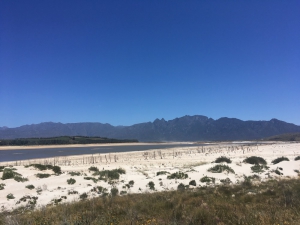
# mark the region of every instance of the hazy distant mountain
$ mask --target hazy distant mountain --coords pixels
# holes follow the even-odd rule
[[[95,123],[70,123],[66,124],[50,122],[23,126],[15,128],[10,128],[0,129],[0,139],[26,138],[31,137],[50,137],[67,135],[68,136],[96,136],[121,139],[137,139],[140,141],[197,141],[228,140],[250,140],[263,138],[286,133],[300,132],[300,126],[275,119],[268,121],[243,121],[238,119],[225,117],[216,120],[203,116],[186,116],[167,121],[163,119],[156,119],[156,121],[137,124],[130,126],[113,126],[109,124]]]

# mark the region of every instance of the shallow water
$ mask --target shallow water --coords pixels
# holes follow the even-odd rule
[[[68,147],[46,148],[48,147],[38,149],[34,148],[30,149],[25,149],[3,150],[0,151],[0,162],[15,161],[26,160],[30,159],[47,158],[58,157],[74,155],[95,154],[107,153],[118,152],[141,151],[153,149],[162,149],[180,147],[188,147],[203,146],[206,144],[154,144],[152,145],[136,145],[114,146],[96,146],[74,147]]]

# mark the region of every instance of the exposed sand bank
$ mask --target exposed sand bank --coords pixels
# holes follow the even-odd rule
[[[36,207],[54,204],[55,200],[62,202],[69,202],[79,200],[81,194],[86,193],[89,198],[102,195],[92,190],[98,186],[105,188],[109,194],[112,187],[116,187],[121,193],[138,193],[171,190],[176,190],[178,185],[182,183],[187,186],[191,180],[195,180],[197,187],[205,185],[222,185],[221,180],[229,178],[233,185],[243,181],[245,176],[258,175],[261,181],[271,178],[282,178],[297,177],[300,166],[300,160],[296,161],[293,159],[300,154],[300,143],[284,143],[256,145],[250,145],[248,142],[241,145],[230,145],[230,143],[217,143],[217,145],[198,147],[186,147],[158,150],[89,155],[74,156],[13,162],[0,163],[3,166],[7,166],[12,165],[16,172],[29,180],[22,182],[18,182],[13,179],[0,180],[0,184],[5,184],[4,189],[0,191],[0,210],[10,210],[22,206],[28,205],[30,200],[20,201],[23,196],[38,197]],[[92,176],[93,172],[88,170],[91,166],[97,167],[100,171],[121,168],[125,169],[126,173],[121,175],[119,180],[111,182],[107,182],[99,179],[96,184],[93,180],[83,179],[89,177],[99,178],[99,176]],[[223,173],[216,173],[208,172],[208,169],[217,164],[213,162],[216,158],[222,156],[226,156],[232,160],[231,164],[222,163],[231,167],[235,173],[221,172]],[[253,165],[244,163],[243,160],[250,156],[259,156],[265,159],[269,168],[260,173],[255,173],[250,169]],[[24,168],[24,165],[34,164],[32,163],[48,164],[60,166],[63,173],[55,176],[53,170],[40,171],[33,167]],[[167,176],[176,172],[183,172],[189,176],[185,179],[167,179]],[[274,165],[270,161],[282,156],[288,157],[290,161],[283,161]],[[215,184],[199,182],[205,176],[215,178]],[[38,178],[34,175],[38,173],[48,173],[53,175],[47,178]],[[155,186],[155,190],[150,190],[148,185],[151,180]],[[71,185],[66,182],[71,178],[75,179],[76,183]],[[68,172],[79,172],[80,176],[71,176]],[[16,198],[7,200],[7,195],[11,193]],[[36,188],[30,190],[24,186],[32,185]],[[160,175],[156,174],[161,171],[166,171],[168,174]],[[135,181],[133,186],[128,185],[131,180]],[[274,172],[280,172],[281,176]],[[2,177],[2,172],[0,172],[0,177]]]

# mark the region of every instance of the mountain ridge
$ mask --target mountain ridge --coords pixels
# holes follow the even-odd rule
[[[70,123],[64,123],[45,122],[37,124],[25,125],[19,127],[0,129],[0,139],[28,138],[35,137],[73,136],[93,136],[122,139],[136,139],[140,141],[214,141],[237,140],[247,140],[260,139],[285,133],[300,132],[300,126],[275,119],[267,121],[255,121],[251,120],[245,121],[235,118],[222,117],[216,120],[205,116],[199,115],[189,116],[187,115],[182,117],[176,118],[170,120],[160,119],[156,119],[152,122],[147,122],[135,124],[128,126],[114,126],[108,123],[92,122]]]

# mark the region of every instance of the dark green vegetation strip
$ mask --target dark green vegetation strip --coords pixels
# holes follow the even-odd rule
[[[6,212],[0,213],[0,225],[8,224],[12,221],[16,224],[50,224],[54,225],[65,224],[80,224],[82,225],[93,224],[179,224],[183,225],[187,224],[194,225],[204,224],[208,225],[225,224],[299,224],[300,218],[300,179],[293,179],[280,181],[272,180],[262,183],[258,186],[251,185],[250,183],[233,186],[224,185],[217,187],[204,187],[192,190],[186,189],[182,191],[162,192],[147,194],[131,194],[120,197],[110,195],[89,200],[84,200],[74,203],[58,205],[54,207],[48,207],[28,213],[22,211]]]
[[[79,144],[88,144],[107,143],[131,143],[138,142],[138,140],[132,139],[123,139],[121,140],[117,139],[113,139],[102,137],[94,137],[76,136],[72,137],[68,136],[60,136],[62,137],[41,138],[30,138],[10,139],[6,139],[0,140],[0,146],[17,146],[38,145],[58,145]]]

